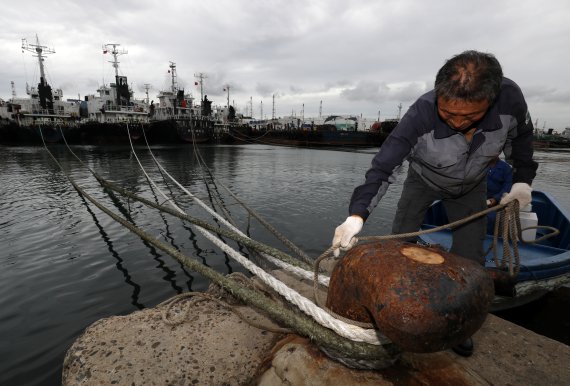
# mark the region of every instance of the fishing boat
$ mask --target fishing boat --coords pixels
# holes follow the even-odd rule
[[[103,54],[110,54],[112,58],[111,62],[115,73],[115,82],[108,85],[104,84],[97,89],[98,94],[87,95],[81,103],[81,124],[79,130],[66,131],[66,140],[71,143],[79,143],[92,145],[103,144],[128,143],[129,138],[135,141],[140,140],[144,130],[148,130],[149,124],[149,115],[147,102],[143,100],[138,100],[133,97],[134,93],[128,84],[127,77],[119,74],[119,65],[118,56],[129,53],[125,50],[118,51],[120,44],[111,43],[103,45]]]
[[[202,106],[194,105],[194,98],[190,95],[184,93],[184,89],[179,88],[177,78],[176,64],[170,61],[169,70],[171,81],[170,89],[160,91],[158,95],[158,103],[155,105],[153,100],[149,105],[150,127],[147,137],[150,143],[201,143],[208,142],[212,139],[213,123],[207,115],[203,114]]]
[[[541,297],[550,291],[570,283],[570,215],[550,194],[540,191],[532,191],[532,212],[536,214],[538,221],[538,228],[535,236],[531,234],[529,240],[525,234],[529,231],[524,231],[522,238],[531,243],[517,242],[520,255],[519,274],[506,280],[495,280],[495,291],[496,295],[491,310],[496,311],[512,308],[528,303]],[[423,230],[430,229],[449,223],[442,201],[437,201],[429,208],[421,228]],[[422,242],[431,245],[437,245],[449,250],[452,240],[451,231],[443,230],[420,236]],[[496,277],[493,273],[506,272],[497,268],[492,250],[486,257],[485,267]],[[503,242],[499,237],[496,247],[498,261],[503,264]],[[556,228],[560,233],[553,237],[538,241],[542,237],[552,231],[540,226],[546,226]],[[493,243],[493,234],[487,234],[484,244],[485,251],[489,250]],[[532,243],[533,239],[539,242]]]
[[[533,144],[535,149],[565,149],[570,148],[570,138],[566,135],[562,135],[554,132],[553,129],[550,129],[546,132],[542,132],[536,131],[535,134]]]
[[[306,147],[379,147],[388,134],[378,130],[358,130],[358,119],[354,117],[336,116],[330,116],[319,122],[312,120],[308,122],[294,117],[272,120],[251,120],[247,122],[251,129],[246,136],[244,131],[233,133],[233,137],[247,143],[258,143]]]
[[[40,44],[37,34],[35,44],[28,43],[26,39],[22,39],[22,51],[28,51],[34,53],[38,60],[40,78],[36,88],[26,85],[26,92],[29,97],[17,97],[13,81],[12,83],[12,98],[7,101],[0,101],[0,143],[9,144],[37,144],[42,142],[42,138],[47,142],[60,142],[62,138],[60,128],[67,129],[76,128],[79,124],[80,104],[76,101],[64,101],[62,89],[53,90],[45,75],[44,63],[47,55],[56,51]]]
[[[12,82],[12,99],[0,102],[0,143],[21,145],[26,144],[56,143],[65,140],[69,143],[94,145],[101,144],[128,143],[129,131],[131,140],[139,140],[142,136],[143,130],[147,130],[149,120],[147,102],[133,98],[133,92],[129,87],[126,76],[120,76],[118,56],[128,52],[118,50],[119,44],[104,44],[103,53],[112,55],[112,64],[115,70],[115,82],[100,86],[97,91],[98,95],[87,95],[84,100],[72,99],[64,100],[62,89],[52,90],[46,79],[44,65],[46,56],[56,51],[41,45],[36,34],[36,43],[32,44],[22,39],[22,50],[33,52],[38,59],[40,78],[37,87],[25,87],[29,97],[23,98],[17,96]]]

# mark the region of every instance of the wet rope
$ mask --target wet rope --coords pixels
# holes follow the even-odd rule
[[[87,165],[74,153],[68,145],[68,149],[71,153],[82,165],[86,167],[103,187],[116,192],[126,197],[142,203],[147,206],[161,211],[211,231],[222,235],[247,246],[252,249],[264,252],[277,257],[272,257],[276,262],[280,262],[287,266],[300,269],[303,271],[311,270],[310,266],[300,263],[292,257],[272,247],[249,238],[246,236],[244,237],[236,233],[214,225],[184,213],[175,210],[160,204],[157,204],[135,194],[103,178]]]
[[[503,269],[508,265],[510,275],[514,276],[518,275],[520,268],[520,255],[518,247],[518,241],[529,244],[537,243],[545,239],[556,236],[560,231],[555,228],[547,226],[537,226],[521,229],[519,213],[519,204],[518,200],[514,200],[506,204],[500,204],[476,213],[459,220],[430,229],[420,231],[398,234],[378,236],[368,236],[357,238],[354,246],[363,240],[368,242],[401,239],[407,239],[448,229],[453,229],[495,211],[497,212],[497,220],[495,224],[492,248],[494,253],[494,260],[497,267]],[[363,328],[374,328],[374,324],[354,321],[337,314],[328,308],[320,298],[318,289],[319,281],[319,265],[322,260],[331,256],[336,246],[331,246],[315,260],[314,266],[313,293],[315,299],[315,303],[328,312],[336,318]],[[525,241],[522,237],[522,231],[536,228],[543,228],[551,230],[552,232],[532,241]],[[497,249],[499,230],[499,223],[501,223],[503,242],[503,258],[500,262],[497,255]],[[508,245],[512,245],[513,253],[511,253],[511,249]]]
[[[392,361],[395,356],[399,355],[399,351],[395,345],[389,342],[382,344],[372,344],[356,341],[342,336],[321,325],[314,320],[272,301],[252,290],[241,285],[237,285],[234,281],[193,259],[186,256],[174,248],[158,240],[114,213],[108,209],[92,197],[79,186],[75,182],[49,150],[44,141],[44,146],[50,156],[66,176],[75,189],[83,196],[105,213],[135,234],[159,249],[174,257],[189,268],[218,284],[233,295],[248,304],[263,310],[274,320],[294,329],[301,334],[309,337],[318,344],[327,347],[332,347],[354,358],[368,359],[372,358]]]
[[[301,278],[311,280],[313,275],[311,268],[312,260],[301,250],[280,233],[266,221],[231,192],[227,187],[217,180],[220,185],[253,216],[285,244],[295,251],[299,256],[304,257],[305,264],[287,255],[286,259],[278,259],[274,257],[276,255],[267,254],[267,250],[261,250],[258,248],[252,248],[262,252],[263,257],[278,267],[286,270]],[[240,242],[245,239],[252,240],[232,224],[210,208],[186,189],[173,177],[168,173],[156,158],[146,142],[150,154],[157,166],[181,189],[191,198],[210,214],[220,221],[239,236],[239,240],[234,236],[230,237],[234,240]],[[323,285],[328,285],[329,277],[320,277],[319,280]],[[215,179],[211,172],[205,165],[203,159],[198,159],[199,164],[201,162],[211,175]],[[195,153],[199,155],[199,151],[195,147]],[[131,148],[134,154],[134,149],[131,141]],[[280,252],[277,256],[284,256]],[[168,198],[168,202],[174,203]],[[179,213],[184,213],[180,209]],[[143,166],[139,163],[141,168]]]
[[[391,238],[402,238],[411,237],[415,235],[413,233],[411,234],[395,235],[391,235],[390,239]],[[85,198],[86,197],[91,200],[87,194],[83,191],[79,190],[80,188],[70,179],[70,180],[74,186],[81,194],[85,194]],[[369,239],[373,240],[376,239],[386,239],[386,236],[376,236],[374,237],[366,238],[362,238],[362,240]],[[260,272],[258,273],[252,271],[253,273],[258,275],[264,282],[268,281],[268,279],[264,278],[262,274]],[[437,228],[429,231],[425,231],[417,234],[429,233],[437,231],[438,230]],[[223,251],[227,247],[224,243],[223,245],[219,245],[219,246]],[[270,284],[272,288],[277,288],[274,286],[278,284],[274,283],[273,283],[273,285]],[[298,305],[300,309],[301,309],[306,312],[306,311],[302,306]],[[132,225],[127,223],[122,225],[128,226],[127,227],[132,226]],[[287,296],[285,296],[290,302],[292,298],[288,298]],[[51,153],[50,154],[55,161],[57,162]],[[281,293],[280,289],[277,289],[277,291]],[[317,319],[314,315],[313,318],[318,321]],[[231,254],[229,251],[226,251],[226,253]],[[315,280],[315,283],[319,282],[317,281],[319,280]],[[115,219],[120,222],[116,217]],[[251,271],[250,267],[247,268]],[[483,212],[484,215],[487,212]],[[329,250],[332,250],[332,248],[329,248]],[[317,276],[318,274],[318,268],[317,270]],[[386,346],[389,343],[385,343]],[[110,215],[112,214],[107,213]],[[136,232],[135,232],[135,233],[139,234]],[[215,242],[212,240],[211,240],[211,241]],[[166,246],[167,248],[169,247],[167,246]],[[240,255],[239,255],[240,257],[242,256]],[[319,321],[319,322],[323,322],[321,321]],[[365,340],[364,340],[365,342],[367,341]],[[44,145],[45,147],[45,142]],[[69,176],[67,177],[70,178]],[[95,205],[97,205],[96,203]],[[467,221],[466,219],[465,221]],[[158,241],[157,239],[156,241]],[[176,250],[175,252],[177,252]],[[270,279],[269,281],[271,281]],[[295,303],[294,301],[293,303]],[[341,333],[340,335],[342,335]],[[46,148],[47,150],[47,147]],[[61,168],[61,165],[60,166]],[[63,168],[62,169],[63,171]],[[283,293],[282,294],[283,296]],[[338,331],[337,332],[338,334]]]
[[[247,317],[235,306],[229,304],[225,301],[217,298],[210,294],[202,292],[186,292],[175,296],[156,306],[158,308],[163,308],[161,315],[163,321],[166,325],[175,326],[182,324],[187,320],[194,306],[199,302],[208,300],[215,303],[220,306],[229,310],[245,322],[250,325],[259,329],[279,334],[286,334],[293,333],[293,330],[284,328],[271,326],[254,321]],[[174,306],[187,299],[191,299],[182,306],[182,313],[177,319],[173,319],[170,315]]]
[[[307,264],[313,264],[313,259],[308,256],[307,254],[282,234],[274,227],[238,197],[218,179],[215,176],[207,166],[202,157],[197,147],[194,145],[194,153],[200,167],[206,169],[213,180],[218,184],[223,187],[226,192],[247,211],[250,215],[256,219],[280,241],[294,252]]]
[[[514,200],[511,210],[498,211],[494,228],[494,236],[493,243],[490,249],[493,249],[493,260],[496,267],[502,270],[508,269],[510,276],[514,277],[519,274],[521,266],[517,240],[525,244],[534,244],[555,236],[561,233],[557,228],[543,225],[527,227],[523,229],[520,222],[519,209],[519,204],[517,200]],[[551,232],[533,240],[524,240],[522,236],[522,232],[529,229],[546,229],[551,231]],[[503,243],[503,257],[499,260],[497,252],[498,235],[502,233]],[[512,245],[512,252],[509,246]]]
[[[156,308],[164,308],[161,313],[161,317],[164,323],[170,326],[176,326],[180,324],[185,323],[188,319],[193,307],[200,302],[209,300],[231,311],[242,320],[252,326],[259,329],[269,331],[278,334],[285,334],[294,333],[294,330],[278,327],[258,322],[247,317],[236,306],[229,301],[235,298],[213,282],[207,292],[189,292],[180,294],[169,299],[157,305]],[[241,272],[234,272],[226,276],[233,280],[251,289],[256,289],[262,292],[273,300],[275,300],[271,293],[267,292],[264,287],[251,279]],[[175,313],[173,309],[177,304],[181,304],[179,308],[181,309],[180,315],[176,318],[169,316]],[[186,298],[190,300],[183,303]],[[234,299],[233,303],[237,302]]]
[[[197,228],[202,234],[223,251],[255,275],[259,277],[264,283],[273,289],[291,303],[296,305],[299,309],[309,316],[319,324],[331,329],[340,336],[355,342],[360,342],[378,346],[392,344],[384,337],[379,335],[377,331],[362,329],[332,318],[327,312],[318,307],[312,302],[261,269],[237,252],[205,230],[198,226]],[[101,209],[102,205],[95,200],[94,204],[109,215],[126,226],[132,231],[140,235],[145,233],[128,222],[123,224],[123,220],[106,209]],[[94,200],[85,192],[71,180],[70,175],[68,177],[75,188],[83,194],[90,200]],[[157,240],[146,239],[150,237],[145,235],[143,238],[160,249],[165,250],[163,246],[156,245]],[[58,161],[50,153],[54,161]],[[183,215],[178,209],[178,214]],[[179,253],[175,249],[174,253]]]

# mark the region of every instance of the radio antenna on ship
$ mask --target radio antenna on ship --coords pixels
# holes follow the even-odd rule
[[[227,93],[227,107],[229,110],[230,105],[229,101],[230,97],[230,85],[228,84],[224,86],[224,91],[228,92]]]
[[[174,62],[170,61],[170,65],[169,65],[171,76],[171,91],[175,94],[176,94],[178,90],[177,77],[176,69],[176,65]]]
[[[194,74],[195,78],[198,78],[199,80],[200,89],[201,101],[203,101],[203,80],[208,77],[203,73],[197,73],[199,74]]]
[[[40,71],[40,83],[44,86],[48,85],[45,76],[44,63],[43,65],[44,59],[45,54],[51,54],[55,53],[55,50],[44,46],[40,45],[38,36],[36,34],[36,44],[32,44],[28,43],[26,38],[22,38],[22,49],[27,51],[37,53],[35,55],[38,59]]]
[[[109,61],[113,66],[115,69],[115,77],[119,76],[118,75],[119,62],[117,58],[118,58],[119,55],[128,54],[128,51],[124,50],[118,51],[117,47],[121,46],[119,45],[121,44],[109,43],[103,45],[103,52],[104,54],[108,52],[110,46],[111,47],[112,47],[110,52],[113,56],[113,61]]]
[[[22,51],[35,52],[38,59],[40,71],[40,81],[37,89],[41,108],[46,110],[53,115],[54,110],[53,106],[54,104],[53,99],[53,95],[51,87],[47,82],[45,75],[44,64],[44,56],[47,54],[52,54],[56,51],[45,46],[40,45],[38,37],[36,33],[36,44],[29,44],[26,39],[22,39]],[[30,90],[27,86],[26,89],[27,93],[30,94]]]
[[[150,84],[146,83],[145,82],[144,86],[146,97],[146,104],[149,104],[150,100],[149,102],[149,94]]]

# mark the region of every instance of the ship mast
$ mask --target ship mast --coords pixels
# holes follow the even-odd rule
[[[53,114],[54,109],[53,94],[51,88],[47,82],[45,75],[44,64],[43,64],[45,55],[54,53],[56,51],[45,46],[40,45],[38,37],[36,33],[36,44],[29,44],[26,39],[22,39],[22,49],[31,52],[35,52],[38,60],[40,71],[40,82],[38,85],[38,91],[40,106],[49,113]],[[28,88],[26,92],[29,92]]]
[[[56,53],[54,52],[56,51],[45,46],[40,45],[38,37],[36,33],[36,44],[31,44],[27,42],[27,39],[22,39],[22,49],[31,52],[35,52],[38,59],[39,66],[40,70],[40,83],[45,86],[47,83],[45,76],[44,63],[43,65],[44,59],[44,55]]]
[[[169,64],[171,75],[171,91],[174,93],[172,94],[176,94],[178,90],[177,80],[176,65],[175,63],[170,61],[170,66]]]
[[[199,79],[200,90],[201,98],[202,103],[203,101],[203,80],[208,77],[203,73],[197,73],[199,74],[194,74],[195,77]]]
[[[230,94],[230,86],[229,84],[224,87],[224,91],[227,91],[227,106],[229,112],[230,102],[229,104]]]
[[[111,52],[113,56],[113,61],[109,61],[109,63],[113,63],[112,64],[115,69],[115,76],[117,79],[119,65],[118,56],[121,55],[129,53],[126,50],[118,51],[117,47],[121,45],[119,44],[113,43],[104,44],[104,45],[103,49],[105,53],[109,47],[112,47]]]
[[[128,105],[131,97],[132,96],[132,92],[127,83],[127,78],[119,75],[119,65],[118,56],[123,55],[128,53],[128,51],[124,50],[119,51],[117,47],[121,44],[112,43],[108,43],[103,46],[103,52],[106,53],[108,52],[109,48],[111,48],[111,53],[113,56],[113,60],[108,62],[113,64],[115,71],[115,102],[117,106]]]
[[[150,103],[149,96],[149,90],[151,85],[147,83],[144,84],[144,85],[146,97],[146,104],[148,105]]]

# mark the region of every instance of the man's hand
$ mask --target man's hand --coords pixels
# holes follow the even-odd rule
[[[332,245],[335,249],[333,251],[334,256],[338,257],[341,249],[344,251],[348,250],[353,247],[356,241],[357,240],[353,237],[360,232],[363,226],[364,220],[360,216],[354,215],[348,217],[345,222],[338,226],[335,230],[334,239],[333,237]]]
[[[529,184],[523,183],[515,183],[512,187],[510,192],[501,199],[500,204],[506,204],[516,199],[519,201],[519,207],[522,208],[531,203],[532,197],[531,193],[532,189]]]

